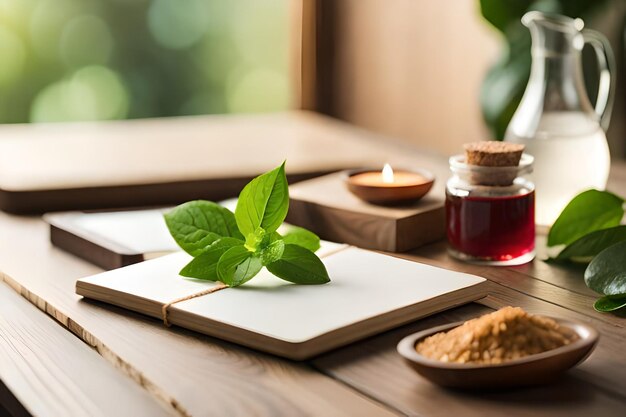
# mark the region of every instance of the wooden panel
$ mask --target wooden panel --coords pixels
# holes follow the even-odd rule
[[[317,12],[319,0],[291,0],[289,4],[292,16],[292,27],[291,34],[292,52],[291,57],[292,65],[292,93],[293,107],[298,109],[307,110],[316,110],[316,63],[317,59],[316,48],[317,48],[316,39]]]
[[[85,344],[54,322],[4,284],[0,282],[0,378],[11,392],[3,395],[0,387],[0,399],[11,415],[70,416],[134,416],[138,415],[163,416],[171,414],[129,378],[114,368]],[[11,393],[26,409],[11,401]],[[4,415],[0,407],[0,415]]]
[[[375,0],[322,1],[320,41],[318,80],[322,98],[317,109],[351,123],[447,154],[457,153],[462,143],[489,137],[483,122],[479,106],[479,89],[486,70],[496,58],[500,47],[498,35],[479,16],[478,3],[471,0],[456,1],[452,8],[447,2],[432,0],[394,0],[392,8],[387,2]]]

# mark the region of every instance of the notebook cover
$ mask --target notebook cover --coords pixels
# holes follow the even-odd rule
[[[240,287],[227,289],[171,305],[168,318],[171,323],[253,348],[294,359],[303,359],[434,313],[481,298],[486,295],[483,278],[413,262],[349,246],[324,242],[319,254],[328,270],[332,282],[324,285],[310,286],[294,285],[278,279],[265,270],[251,281]],[[134,310],[162,319],[161,307],[175,299],[193,294],[211,287],[215,283],[179,277],[178,272],[190,259],[189,255],[179,252],[170,255],[78,280],[77,294]]]

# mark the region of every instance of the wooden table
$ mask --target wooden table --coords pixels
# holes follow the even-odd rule
[[[595,312],[591,305],[597,296],[584,285],[581,271],[549,265],[538,259],[524,266],[505,268],[475,266],[456,262],[447,256],[443,241],[400,256],[419,261],[484,276],[490,280],[490,296],[480,301],[442,313],[303,362],[292,362],[178,328],[165,328],[159,321],[96,302],[84,301],[73,292],[76,278],[96,273],[100,269],[49,245],[47,227],[39,217],[20,217],[0,213],[0,276],[6,282],[0,288],[0,415],[80,416],[239,415],[295,416],[300,415],[380,416],[405,415],[445,416],[538,416],[622,416],[626,407],[626,339],[625,318]],[[506,305],[519,305],[530,312],[584,320],[600,330],[601,341],[591,357],[555,384],[513,391],[469,393],[438,388],[419,377],[402,362],[394,347],[403,336],[434,325],[468,319]],[[626,167],[615,164],[610,188],[626,196]],[[445,159],[427,156],[427,163],[445,177]],[[538,237],[538,246],[543,247],[544,237]],[[423,162],[424,154],[412,154]],[[407,150],[396,150],[406,158]]]

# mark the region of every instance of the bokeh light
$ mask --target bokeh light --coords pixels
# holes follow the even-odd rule
[[[148,13],[148,22],[150,31],[158,43],[166,48],[177,49],[181,49],[188,48],[201,39],[201,38],[207,30],[209,25],[208,2],[201,0],[154,0],[150,6]]]
[[[23,69],[26,55],[25,48],[21,39],[12,31],[6,27],[0,26],[0,88],[11,84],[21,77]]]
[[[288,53],[290,43],[289,0],[0,0],[0,123],[114,119],[231,112],[255,112],[289,109],[291,95]]]
[[[78,67],[90,64],[104,64],[108,62],[113,48],[113,40],[106,23],[100,17],[91,15],[84,15],[73,18],[65,25],[60,40],[60,52],[63,60],[69,67]]]
[[[106,120],[125,118],[129,105],[129,99],[128,94],[118,75],[110,69],[100,66],[89,66],[80,69],[69,78],[50,85],[40,92],[36,98],[32,109],[31,120],[37,122]]]

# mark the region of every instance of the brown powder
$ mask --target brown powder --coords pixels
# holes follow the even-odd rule
[[[506,307],[497,311],[466,322],[462,325],[447,332],[438,333],[425,339],[416,346],[417,352],[425,357],[445,362],[484,364],[497,364],[554,349],[572,343],[580,337],[572,330],[559,325],[553,320],[544,317],[532,315],[517,307]]]

